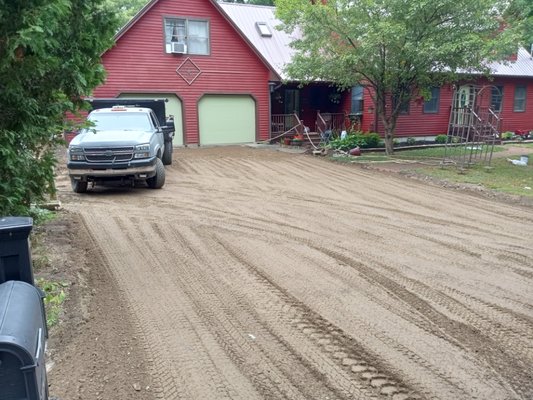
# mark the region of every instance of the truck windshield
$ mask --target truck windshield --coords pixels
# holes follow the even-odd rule
[[[97,113],[89,116],[88,120],[92,122],[94,126],[88,129],[94,129],[98,131],[129,130],[148,131],[153,129],[148,115],[144,113],[122,112],[110,112],[108,113]]]

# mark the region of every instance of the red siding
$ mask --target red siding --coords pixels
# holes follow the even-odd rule
[[[118,40],[115,46],[103,55],[103,62],[108,74],[106,82],[95,90],[94,97],[115,97],[124,92],[156,92],[175,93],[182,101],[184,127],[184,144],[199,143],[198,112],[198,102],[204,94],[250,94],[256,100],[256,108],[258,140],[269,139],[269,90],[268,83],[270,71],[209,0],[160,0],[123,35]],[[165,54],[163,16],[176,16],[209,20],[210,40],[210,55]],[[190,86],[175,71],[188,56],[202,70],[200,75]]]
[[[501,131],[533,130],[533,80],[526,78],[496,78],[490,82],[483,78],[478,81],[478,85],[494,85],[503,86],[503,99],[501,116],[502,122]],[[423,101],[411,101],[409,113],[398,118],[396,130],[396,137],[432,136],[447,133],[453,94],[452,86],[441,87],[438,113],[423,113]],[[364,111],[362,121],[362,131],[376,131],[374,107],[369,92],[365,89],[364,100]],[[526,112],[517,112],[513,111],[515,86],[527,86]],[[383,125],[378,120],[378,132],[383,134]],[[343,108],[349,111],[350,100]]]

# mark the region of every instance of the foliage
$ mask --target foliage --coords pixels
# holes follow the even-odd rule
[[[530,0],[512,0],[505,13],[506,17],[510,20],[511,27],[514,27],[518,32],[520,36],[520,44],[528,50],[530,50],[533,43],[533,2]]]
[[[367,0],[363,2],[354,2],[350,0],[338,0],[325,2],[304,0],[276,0],[277,14],[287,32],[300,31],[300,38],[292,43],[296,53],[287,71],[291,79],[303,82],[315,80],[329,81],[346,88],[362,83],[371,95],[377,113],[385,129],[385,144],[388,155],[393,152],[393,142],[397,119],[402,109],[412,100],[421,96],[428,96],[431,87],[456,80],[459,74],[468,71],[483,71],[484,62],[502,58],[504,52],[509,53],[514,49],[515,37],[512,30],[499,30],[499,19],[507,3],[503,0],[468,0],[460,2],[453,0],[420,0],[416,1],[394,0]]]
[[[274,0],[223,0],[224,2],[237,3],[246,3],[250,4],[261,5],[274,6]],[[222,0],[218,0],[220,1]]]
[[[43,278],[36,279],[36,285],[42,289],[45,295],[44,301],[46,312],[47,326],[52,327],[58,323],[60,314],[62,309],[62,305],[66,299],[67,296],[64,290],[67,285],[66,283],[47,280]]]
[[[62,141],[61,132],[67,127],[64,118],[65,112],[79,110],[83,104],[80,96],[86,95],[104,79],[104,71],[100,63],[100,54],[110,46],[113,33],[116,28],[114,17],[102,4],[102,0],[29,0],[22,2],[0,0],[0,215],[27,215],[30,203],[42,200],[46,194],[54,193],[53,170],[56,160],[54,154],[55,147]]]
[[[440,144],[446,144],[447,140],[447,135],[442,134],[435,136],[435,143]]]
[[[408,137],[406,140],[406,144],[409,146],[411,146],[416,144],[416,139],[413,137]]]
[[[358,147],[365,148],[371,148],[378,147],[380,142],[380,138],[378,134],[374,133],[369,133],[356,132],[348,134],[343,140],[339,137],[331,140],[328,145],[333,149],[345,151]]]
[[[105,0],[106,4],[109,9],[113,11],[117,18],[119,26],[123,26],[130,20],[147,4],[149,0]]]
[[[514,137],[515,136],[513,132],[507,131],[501,134],[503,140],[512,140]]]

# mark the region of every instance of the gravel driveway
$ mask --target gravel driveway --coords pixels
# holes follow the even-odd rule
[[[142,188],[100,188],[84,195],[72,194],[65,174],[58,176],[59,198],[75,223],[72,241],[89,270],[86,320],[61,342],[55,341],[50,392],[62,399],[307,399],[533,399],[533,214],[531,210],[353,166],[335,164],[319,158],[244,147],[219,148],[174,150],[175,163],[167,169],[167,183],[161,191]]]

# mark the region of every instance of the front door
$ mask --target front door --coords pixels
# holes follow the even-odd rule
[[[471,95],[472,87],[469,85],[464,85],[459,87],[457,95],[455,101],[455,105],[457,120],[455,121],[457,125],[463,126],[468,124],[469,120],[470,112],[469,110],[472,105],[471,102],[472,102]]]

